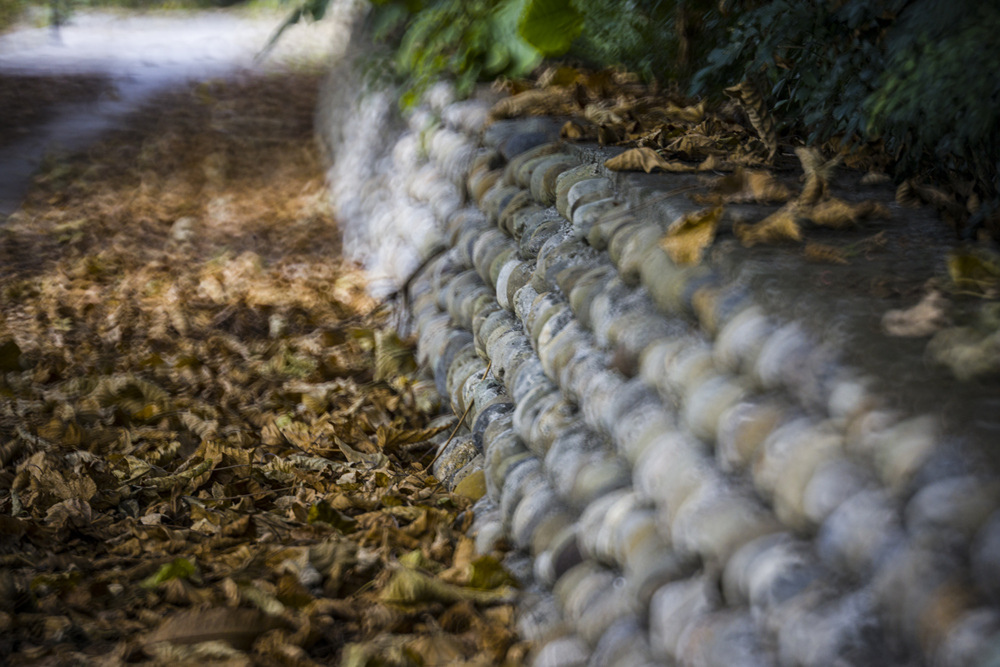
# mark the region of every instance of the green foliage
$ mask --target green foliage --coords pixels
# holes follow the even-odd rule
[[[862,104],[874,90],[883,67],[883,34],[891,16],[905,0],[851,0],[841,3],[831,3],[824,0],[774,0],[733,16],[727,39],[707,56],[705,66],[694,76],[692,92],[705,93],[745,79],[751,80],[763,91],[770,91],[769,107],[785,120],[786,129],[808,128],[807,143],[822,141],[835,135],[860,138],[866,134],[865,116],[860,111]]]
[[[808,144],[839,136],[849,143],[882,140],[890,153],[898,158],[897,172],[900,177],[935,171],[935,176],[975,180],[982,196],[995,197],[1000,189],[997,173],[1000,156],[1000,81],[993,70],[1000,55],[1000,6],[969,0],[848,0],[833,3],[822,0],[773,0],[745,6],[727,18],[727,37],[708,56],[692,83],[692,92],[708,94],[747,78],[769,93],[768,105],[784,122],[785,131],[802,132]]]
[[[430,83],[445,76],[453,77],[459,95],[469,94],[477,81],[490,80],[499,76],[521,77],[527,74],[540,62],[541,54],[521,38],[517,28],[521,5],[520,1],[494,2],[487,0],[438,0],[428,3],[415,13],[405,15],[401,38],[396,49],[395,63],[397,70],[405,79],[409,89],[403,100],[404,107],[413,104]],[[399,17],[399,5],[407,6],[409,2],[388,0],[375,7],[377,13],[388,11]]]
[[[372,33],[393,52],[392,69],[404,84],[403,106],[413,104],[430,83],[443,76],[455,79],[459,94],[469,93],[476,81],[527,75],[544,57],[566,55],[597,67],[621,65],[648,78],[685,84],[692,94],[721,98],[723,89],[746,79],[754,83],[785,132],[800,133],[807,144],[835,138],[850,146],[880,140],[899,161],[898,176],[937,170],[975,181],[983,199],[1000,196],[1000,80],[993,70],[1000,57],[1000,5],[976,0],[523,0],[373,0]],[[296,18],[321,16],[329,0],[306,0]]]
[[[158,587],[161,584],[174,579],[191,580],[197,581],[201,579],[196,565],[186,558],[180,557],[170,562],[163,565],[153,574],[144,580],[140,585],[144,588],[150,589]]]
[[[25,8],[25,3],[21,0],[0,0],[0,32],[7,30],[19,19]]]
[[[930,157],[938,169],[970,173],[986,190],[983,194],[996,196],[1000,187],[997,162],[1000,157],[1000,79],[995,72],[995,63],[1000,62],[1000,7],[993,3],[925,0],[916,3],[903,15],[887,41],[887,66],[878,80],[878,89],[864,102],[874,130],[881,135],[891,151],[899,153],[902,167],[911,171],[918,168],[922,159]]]
[[[401,105],[405,108],[414,105],[429,85],[439,79],[450,78],[454,81],[459,95],[467,95],[477,82],[492,80],[498,77],[524,77],[540,63],[543,54],[520,36],[518,28],[524,0],[374,0],[368,27],[375,41],[388,47],[392,54],[390,68],[403,86]],[[329,0],[311,0],[315,2],[325,2]]]
[[[576,8],[572,0],[533,0],[528,3],[520,17],[518,27],[520,36],[546,56],[555,56],[564,54],[583,30],[584,22],[583,14]]]
[[[724,35],[724,24],[718,20],[717,3],[710,0],[589,0],[584,8],[584,30],[570,54],[596,66],[620,65],[641,75],[648,80],[684,80],[689,76],[692,65],[703,60],[707,53]]]

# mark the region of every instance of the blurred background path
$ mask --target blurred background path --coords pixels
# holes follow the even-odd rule
[[[0,90],[7,89],[3,97],[9,101],[0,126],[0,216],[8,216],[17,209],[33,176],[47,153],[79,150],[86,147],[155,94],[191,81],[227,78],[241,71],[318,65],[326,61],[335,45],[337,23],[330,21],[292,26],[265,57],[255,60],[285,16],[278,10],[228,10],[129,15],[94,12],[73,13],[68,23],[55,31],[50,27],[19,29],[0,37]],[[10,127],[20,117],[11,111],[11,105],[27,107],[32,121],[26,126]]]

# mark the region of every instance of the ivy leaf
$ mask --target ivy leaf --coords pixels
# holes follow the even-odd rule
[[[582,32],[584,23],[583,15],[570,0],[529,0],[520,18],[518,26],[519,33],[523,39],[540,51],[543,55],[548,57],[561,55],[568,51],[572,43]]]

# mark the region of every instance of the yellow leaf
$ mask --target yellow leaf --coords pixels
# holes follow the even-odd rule
[[[565,123],[560,131],[560,138],[567,139],[573,141],[587,141],[597,138],[598,128],[591,123],[585,121],[575,120],[570,120]]]
[[[556,86],[557,87],[571,86],[581,81],[585,78],[583,73],[576,68],[569,66],[554,66],[547,69],[539,76],[538,85],[542,87]]]
[[[693,157],[697,157],[708,154],[713,154],[719,149],[716,140],[702,134],[696,133],[689,133],[679,137],[666,146],[668,151],[682,153]]]
[[[678,173],[695,171],[695,168],[678,162],[667,161],[653,149],[648,147],[630,149],[619,155],[606,161],[604,166],[614,171],[644,171],[649,174],[655,169]]]
[[[730,174],[719,179],[715,183],[714,190],[723,195],[723,200],[730,203],[751,203],[784,202],[790,199],[792,195],[791,190],[779,181],[770,172],[755,170],[746,170],[741,167],[735,170]]]
[[[800,241],[802,237],[800,228],[797,221],[797,206],[791,202],[758,223],[751,225],[737,223],[734,227],[734,233],[745,247],[750,247],[759,243],[775,243],[785,241]]]
[[[722,205],[712,208],[685,215],[673,223],[659,243],[675,263],[683,265],[688,264],[695,264],[701,261],[704,251],[713,241],[723,209]]]
[[[621,109],[615,105],[604,101],[590,103],[585,107],[583,113],[585,119],[597,125],[613,125],[617,126],[624,124],[624,119],[620,113]]]
[[[863,185],[869,186],[882,185],[891,182],[891,177],[883,172],[872,170],[867,172],[860,182]]]
[[[417,658],[416,664],[425,665],[440,665],[465,663],[465,659],[471,652],[470,647],[465,645],[455,636],[439,632],[429,635],[421,635],[405,644],[405,651],[407,655]]]
[[[719,156],[712,154],[707,157],[703,162],[698,165],[697,171],[711,171],[726,170],[726,163]]]
[[[398,376],[410,374],[416,370],[416,362],[413,356],[413,347],[403,342],[393,330],[377,330],[375,334],[375,373],[374,377],[375,381],[389,380]]]
[[[938,290],[931,290],[919,303],[908,309],[891,310],[886,312],[882,319],[882,327],[888,335],[899,337],[922,337],[932,335],[950,323],[947,311],[949,303]]]
[[[754,129],[767,149],[768,153],[767,160],[772,160],[777,151],[777,135],[775,122],[768,110],[762,95],[750,81],[744,81],[739,84],[726,89],[723,91],[738,101],[743,108]]]
[[[1000,256],[992,254],[988,255],[969,252],[954,251],[948,254],[947,263],[949,275],[955,286],[959,289],[986,292],[996,288],[1000,279]]]
[[[485,481],[485,472],[481,470],[469,475],[462,479],[454,490],[454,494],[468,498],[474,501],[478,500],[484,496],[486,492]]]
[[[802,192],[799,197],[800,204],[807,206],[813,205],[825,196],[829,188],[829,181],[833,174],[834,169],[841,159],[840,155],[831,160],[826,161],[819,150],[814,147],[796,147],[795,152],[801,163],[806,177],[806,182]]]
[[[194,644],[210,641],[223,641],[239,649],[247,650],[260,635],[272,629],[282,627],[284,623],[257,610],[237,608],[202,609],[184,610],[166,619],[148,639],[146,643],[167,642],[175,644]]]
[[[699,123],[704,119],[705,113],[705,101],[701,101],[696,105],[681,107],[671,103],[666,106],[663,111],[664,115],[671,120],[692,123]]]
[[[804,254],[806,258],[812,261],[839,264],[847,264],[848,262],[846,253],[840,248],[824,244],[816,243],[808,243],[804,249]]]
[[[549,88],[541,90],[530,90],[502,99],[490,110],[490,119],[494,120],[526,116],[549,115],[569,115],[580,110],[570,91],[558,88]]]
[[[861,219],[869,217],[881,217],[886,218],[890,216],[889,210],[882,204],[872,201],[866,201],[852,204],[838,198],[831,198],[817,204],[808,210],[807,217],[814,223],[820,226],[838,229],[855,226]]]

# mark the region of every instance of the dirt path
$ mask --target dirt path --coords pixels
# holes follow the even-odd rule
[[[231,665],[518,664],[525,651],[514,635],[511,581],[495,555],[476,556],[466,534],[471,498],[447,493],[424,471],[434,452],[430,438],[446,439],[454,420],[438,420],[432,384],[415,376],[409,348],[385,330],[359,270],[339,257],[339,233],[329,213],[312,124],[319,74],[299,71],[242,75],[159,94],[83,154],[45,161],[25,202],[0,231],[0,663],[13,665],[222,664]]]
[[[296,64],[325,63],[339,46],[339,24],[335,21],[296,26],[289,30],[266,57],[255,61],[284,15],[276,12],[217,11],[191,13],[116,15],[98,12],[79,12],[56,35],[48,28],[24,29],[0,36],[0,98],[29,113],[6,113],[0,121],[0,139],[14,139],[0,146],[0,217],[15,211],[32,178],[47,153],[84,149],[155,94],[193,81],[230,77],[241,71],[270,72]]]

